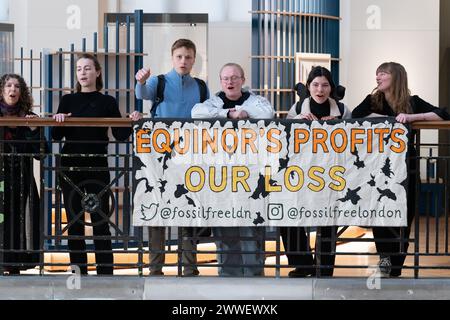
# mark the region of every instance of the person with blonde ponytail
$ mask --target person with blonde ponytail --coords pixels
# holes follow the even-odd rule
[[[425,101],[416,95],[412,96],[408,87],[407,72],[401,64],[394,62],[384,62],[376,69],[376,77],[377,87],[352,111],[352,118],[377,117],[394,117],[399,123],[408,123],[419,121],[448,120],[450,116],[445,110],[436,107]],[[372,228],[377,251],[380,256],[379,267],[383,277],[400,277],[408,248],[410,229],[415,212],[416,198],[416,185],[421,182],[416,179],[416,160],[417,152],[414,147],[414,137],[411,138],[408,150],[408,170],[407,213],[407,225],[401,234],[400,228],[378,227]]]

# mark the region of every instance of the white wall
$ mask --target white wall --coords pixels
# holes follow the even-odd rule
[[[15,56],[18,57],[20,53],[20,47],[23,46],[27,48],[28,36],[27,24],[28,17],[27,4],[27,0],[9,0],[10,9],[9,10],[9,22],[14,24],[14,48]]]
[[[146,13],[208,13],[209,19],[207,68],[208,82],[211,93],[217,92],[220,88],[218,73],[222,65],[228,62],[236,62],[242,65],[247,77],[247,85],[251,84],[251,13],[251,0],[189,0],[187,6],[186,1],[176,0],[73,0],[0,0],[8,3],[10,8],[9,21],[15,25],[15,56],[19,57],[22,46],[26,57],[30,54],[28,50],[33,49],[33,53],[36,57],[42,48],[69,50],[70,44],[75,43],[75,49],[80,51],[82,38],[86,38],[88,50],[92,48],[93,33],[97,31],[100,19],[99,14],[103,8],[107,8],[107,12],[133,12],[137,9],[141,9]],[[28,64],[24,64],[24,75],[28,74]],[[38,81],[39,76],[35,71],[34,82]],[[19,63],[16,61],[16,72],[19,72]],[[171,55],[169,50],[166,55]],[[153,62],[158,65],[158,60]]]

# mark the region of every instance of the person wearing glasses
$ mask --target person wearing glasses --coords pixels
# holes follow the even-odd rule
[[[203,103],[199,103],[194,106],[192,110],[192,118],[209,118],[250,119],[269,119],[274,117],[274,109],[270,102],[264,97],[254,94],[242,88],[245,82],[245,77],[243,68],[239,64],[233,63],[227,63],[221,69],[219,75],[222,90],[212,97]],[[215,227],[212,229],[214,237],[217,237],[216,244],[218,250],[219,276],[264,276],[264,228],[259,227]]]
[[[225,118],[236,119],[259,118],[273,118],[274,114],[274,109],[268,100],[262,96],[256,95],[242,88],[245,81],[244,72],[241,66],[235,63],[227,63],[221,68],[220,77],[222,91],[219,92],[214,96],[202,103],[196,104],[192,110],[192,118]]]
[[[35,127],[5,125],[0,132],[2,143],[2,166],[0,170],[4,178],[1,184],[3,195],[2,211],[0,213],[3,225],[3,243],[1,249],[3,249],[3,275],[19,275],[21,270],[26,270],[35,267],[39,262],[40,234],[40,207],[39,195],[33,172],[33,164],[31,156],[37,160],[42,160],[40,145],[40,129]],[[30,90],[23,78],[17,74],[4,74],[0,79],[0,118],[33,118],[38,116],[32,112],[33,100]]]

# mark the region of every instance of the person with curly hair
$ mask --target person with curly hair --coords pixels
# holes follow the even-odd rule
[[[88,271],[88,263],[85,240],[79,237],[85,235],[85,211],[89,212],[94,236],[95,255],[97,275],[113,275],[113,257],[110,227],[111,204],[108,191],[111,180],[108,168],[107,149],[109,140],[108,133],[108,127],[77,127],[55,126],[52,130],[52,136],[55,141],[66,139],[61,153],[68,156],[61,157],[61,165],[65,168],[59,172],[60,183],[64,200],[64,205],[69,223],[68,230],[69,238],[68,242],[71,264],[78,266],[82,275],[86,275]],[[59,124],[71,117],[106,117],[120,118],[121,114],[116,99],[109,95],[101,93],[103,85],[101,66],[97,58],[91,54],[85,53],[78,58],[76,64],[76,73],[77,81],[74,93],[64,95],[60,101],[57,113],[52,118]],[[116,140],[126,141],[132,132],[130,127],[112,127],[112,134]],[[135,110],[128,116],[134,121],[141,119],[143,115]],[[86,158],[85,154],[91,155]],[[87,205],[91,203],[96,205]]]

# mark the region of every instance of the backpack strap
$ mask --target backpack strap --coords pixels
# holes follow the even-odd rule
[[[157,84],[156,96],[155,101],[154,101],[150,112],[152,117],[156,116],[155,115],[157,106],[164,100],[165,79],[165,76],[162,74],[161,74],[157,76],[158,81]]]
[[[201,79],[194,77],[198,85],[200,93],[200,103],[203,103],[207,98],[207,87],[205,82]]]
[[[345,109],[344,104],[342,102],[336,101],[337,103],[338,108],[341,115],[339,118],[341,119],[344,115]]]

